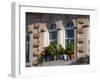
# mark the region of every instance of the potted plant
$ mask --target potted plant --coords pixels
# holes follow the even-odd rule
[[[65,48],[64,55],[64,60],[68,61],[69,59],[69,54],[68,56],[69,52],[69,48],[67,48],[66,50]]]
[[[56,44],[50,44],[51,53],[53,56],[54,60],[57,60],[59,56],[57,46]]]
[[[74,52],[71,52],[70,55],[70,59],[73,60],[74,58]]]
[[[74,44],[72,43],[68,43],[67,46],[67,51],[70,58],[72,61],[74,58]]]
[[[64,52],[65,52],[64,48],[60,45],[58,45],[58,53],[60,57],[60,60],[64,60]]]
[[[45,47],[44,50],[45,54],[44,55],[45,61],[50,61],[50,59],[51,51],[49,45],[48,47]]]
[[[50,61],[58,59],[57,58],[57,54],[58,56],[57,52],[57,48],[56,44],[50,44],[49,46],[44,48],[45,56],[46,61]]]

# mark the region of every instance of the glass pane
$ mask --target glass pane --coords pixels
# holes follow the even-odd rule
[[[70,27],[70,23],[71,22],[67,23],[66,28],[69,28]]]
[[[66,26],[64,27],[67,28],[74,27],[74,26],[73,22],[68,22]]]
[[[27,32],[26,37],[26,41],[29,41],[29,34]]]
[[[53,40],[55,41],[50,41],[50,44],[57,44],[57,40]]]
[[[73,22],[70,22],[70,26],[73,27],[74,27],[74,26]]]
[[[71,43],[75,44],[74,43],[74,39],[71,39]]]
[[[55,32],[51,32],[49,33],[50,37],[50,40],[55,39],[57,39],[57,31],[53,31]]]
[[[29,41],[26,41],[26,62],[29,62]]]
[[[71,42],[69,41],[71,40],[67,39],[65,41],[65,49],[67,47],[67,43]]]
[[[73,38],[74,36],[74,29],[69,29],[71,30],[66,30],[66,32],[65,36],[68,38]]]
[[[74,39],[65,39],[65,47],[66,47],[68,43],[73,43],[74,45]]]
[[[53,24],[50,26],[50,30],[55,29],[56,29],[56,24]]]
[[[29,45],[30,47],[29,43],[30,39],[29,41],[29,34],[27,32],[26,37],[26,62],[29,62]]]

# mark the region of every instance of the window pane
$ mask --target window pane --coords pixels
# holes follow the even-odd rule
[[[27,32],[26,37],[26,41],[29,41],[29,34]]]
[[[57,42],[57,35],[56,24],[52,24],[49,29],[49,34],[50,44],[58,43]]]
[[[73,27],[74,27],[74,26],[73,22],[70,22],[70,26]]]
[[[66,26],[64,27],[67,28],[74,27],[74,26],[73,22],[68,22]]]
[[[74,29],[69,29],[71,30],[66,30],[66,32],[65,36],[68,38],[73,38],[74,36]]]
[[[66,28],[70,27],[70,23],[71,22],[67,23]]]
[[[50,30],[55,29],[56,29],[56,24],[53,24],[50,26]]]
[[[65,47],[67,47],[67,43],[71,42],[70,41],[69,39],[65,39]]]
[[[57,44],[57,40],[53,40],[55,41],[50,41],[50,44]]]
[[[75,44],[74,43],[74,39],[71,39],[71,43]]]
[[[26,62],[29,62],[29,41],[26,41]]]
[[[74,44],[74,39],[65,39],[65,47],[67,47],[67,44],[70,43]]]
[[[49,33],[50,37],[50,40],[55,39],[57,39],[57,31],[53,32],[51,32]]]
[[[70,21],[70,23],[69,21],[65,27],[65,39],[66,37],[65,42],[65,46],[66,48],[68,43],[73,43],[74,45],[74,25],[72,21]]]
[[[29,62],[29,45],[30,47],[29,40],[30,42],[29,38],[30,40],[29,35],[27,32],[26,37],[26,62]]]

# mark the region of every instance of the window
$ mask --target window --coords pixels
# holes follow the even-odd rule
[[[56,24],[51,24],[49,28],[49,36],[50,44],[57,43],[57,35]]]
[[[67,45],[67,43],[73,43],[74,45],[74,25],[72,21],[71,21],[67,23],[65,27],[65,49]]]
[[[29,49],[29,44],[30,46],[29,42],[30,43],[29,33],[27,33],[26,36],[26,62],[29,62],[29,51],[30,53]]]

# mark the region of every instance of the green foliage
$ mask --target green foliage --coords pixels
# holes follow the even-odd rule
[[[65,52],[63,53],[68,55],[69,53],[67,49],[66,49],[63,51]]]
[[[44,48],[45,55],[50,55],[57,56],[65,54],[69,55],[73,53],[74,53],[74,44],[73,43],[69,43],[65,46],[67,46],[67,49],[65,49],[60,45],[55,44],[51,44],[47,47]]]
[[[67,43],[67,50],[68,54],[74,53],[74,44],[72,43]]]
[[[45,53],[48,55],[57,55],[58,54],[57,45],[55,44],[50,44],[48,47],[44,48]]]
[[[60,45],[58,45],[58,51],[59,55],[65,54],[65,49]]]
[[[64,54],[66,54],[65,51],[65,49],[60,45],[52,44],[51,43],[48,47],[44,48],[44,51],[46,55],[50,55],[57,56]]]

